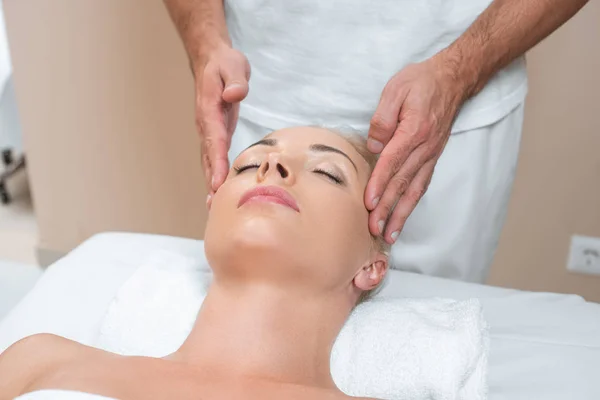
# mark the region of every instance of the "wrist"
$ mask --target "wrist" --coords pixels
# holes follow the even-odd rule
[[[204,68],[213,55],[225,49],[231,49],[231,43],[229,38],[224,38],[219,35],[214,35],[211,37],[204,37],[201,45],[189,53],[190,64],[193,72],[204,69]]]
[[[475,95],[484,87],[486,80],[485,73],[482,67],[483,63],[477,60],[476,55],[463,49],[460,45],[455,43],[443,50],[434,57],[437,61],[439,70],[442,75],[457,91],[462,98],[463,102]]]

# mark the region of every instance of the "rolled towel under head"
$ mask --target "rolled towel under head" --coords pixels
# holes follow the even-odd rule
[[[331,368],[333,379],[341,390],[350,395],[374,397],[384,399],[436,399],[481,400],[487,397],[487,363],[489,340],[481,306],[478,300],[375,298],[356,307],[337,338],[331,356]],[[160,251],[150,255],[148,259],[119,290],[108,309],[95,345],[100,348],[120,354],[162,357],[177,350],[192,329],[212,276],[204,260],[198,261],[173,253]]]
[[[489,344],[488,332],[479,300],[460,301],[434,298],[425,299],[375,298],[358,306],[351,315],[338,336],[332,352],[331,363],[332,375],[337,386],[349,395],[373,397],[383,399],[485,399],[487,395],[487,360]]]

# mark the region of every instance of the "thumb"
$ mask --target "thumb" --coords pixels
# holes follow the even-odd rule
[[[398,88],[394,82],[390,81],[384,89],[376,110],[370,122],[370,127],[368,135],[367,146],[371,152],[377,154],[381,153],[383,149],[392,138],[398,126],[400,111],[407,95],[407,91],[402,88]]]
[[[250,74],[250,66],[246,58],[242,54],[239,59],[233,59],[220,65],[220,74],[224,84],[224,88],[222,97],[225,102],[230,103],[236,103],[242,101],[247,96],[249,89],[248,81]]]

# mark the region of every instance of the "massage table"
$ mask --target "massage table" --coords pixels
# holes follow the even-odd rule
[[[479,298],[483,306],[485,318],[490,326],[489,400],[565,400],[600,400],[600,304],[587,302],[579,296],[528,292],[460,282],[391,270],[388,282],[380,295],[387,296],[416,298],[437,297],[460,299]],[[124,233],[104,233],[93,237],[47,269],[35,286],[0,323],[0,353],[19,339],[32,334],[44,332],[53,333],[90,345],[94,343],[108,306],[119,289],[151,252],[161,249],[204,260],[203,241],[155,235]]]

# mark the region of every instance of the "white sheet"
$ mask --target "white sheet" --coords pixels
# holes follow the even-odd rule
[[[26,294],[32,289],[36,282],[42,274],[42,269],[33,265],[28,265],[10,261],[0,260],[0,320],[13,309]]]
[[[588,400],[600,400],[600,305],[586,302],[577,296],[523,292],[451,281],[396,271],[392,271],[388,286],[382,292],[388,295],[407,297],[444,297],[460,299],[478,296],[482,301],[486,319],[490,325],[491,346],[489,372],[490,400],[567,399]],[[50,332],[89,344],[95,339],[101,321],[111,300],[119,288],[141,263],[151,250],[164,249],[192,257],[204,258],[202,242],[187,239],[139,234],[112,233],[95,236],[49,269],[29,294],[0,324],[0,352],[21,337],[40,332]]]
[[[25,394],[13,400],[118,400],[110,398],[93,394],[86,393],[77,391],[61,390],[40,390]]]

